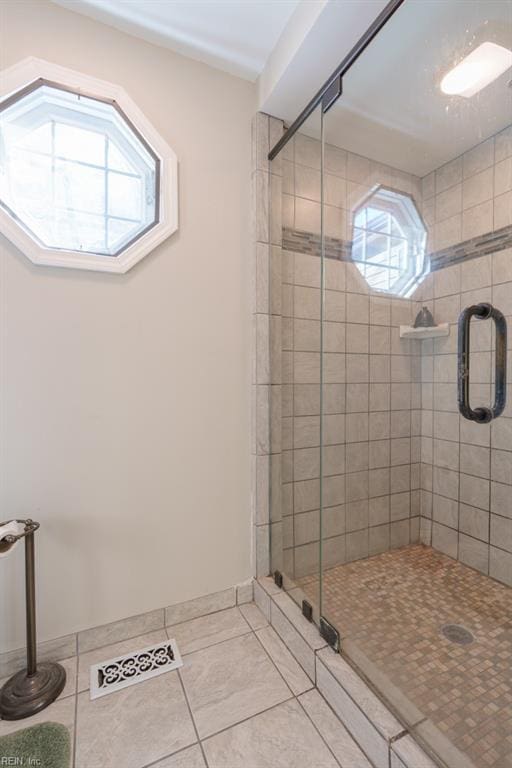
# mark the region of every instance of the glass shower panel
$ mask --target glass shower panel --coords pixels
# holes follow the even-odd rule
[[[271,524],[271,569],[282,574],[284,588],[300,606],[304,598],[312,606],[314,618],[318,618],[320,555],[320,462],[321,364],[322,262],[321,255],[322,207],[321,203],[322,185],[321,112],[317,109],[271,164],[271,171],[282,183],[272,184],[271,227],[275,233],[271,250],[270,293],[276,311],[271,320],[272,378],[271,438],[272,445],[270,494]],[[305,593],[302,580],[310,580],[317,585]]]
[[[303,590],[321,584],[321,614],[341,635],[342,653],[368,678],[420,741],[450,766],[456,754],[459,765],[504,765],[511,761],[509,703],[512,692],[511,666],[501,664],[498,637],[504,637],[512,604],[512,547],[497,532],[512,531],[511,480],[497,468],[512,457],[511,407],[491,426],[463,420],[457,408],[457,321],[463,308],[487,301],[512,319],[512,271],[512,95],[509,64],[482,85],[480,69],[467,68],[455,94],[451,70],[483,45],[499,46],[505,59],[512,49],[512,2],[508,0],[406,0],[343,78],[343,94],[323,116],[323,201],[324,305],[322,343],[324,394],[322,406],[321,573],[301,576]],[[493,393],[494,328],[492,322],[472,320],[470,401],[474,407],[491,405]],[[432,314],[436,328],[412,328],[423,306]],[[496,708],[491,703],[495,683],[505,694]],[[480,675],[473,664],[476,653],[486,671]],[[492,744],[484,738],[492,724]],[[458,698],[444,695],[457,688]]]

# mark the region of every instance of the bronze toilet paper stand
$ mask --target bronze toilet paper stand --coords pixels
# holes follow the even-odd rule
[[[36,638],[35,575],[34,533],[40,526],[38,522],[29,519],[15,521],[25,526],[24,531],[17,535],[7,536],[5,542],[12,545],[21,538],[25,538],[25,571],[27,668],[16,673],[0,688],[0,718],[7,720],[17,720],[31,716],[43,710],[59,696],[65,686],[66,672],[60,664],[52,662],[37,663]]]

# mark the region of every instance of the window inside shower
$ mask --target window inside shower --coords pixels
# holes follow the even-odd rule
[[[512,636],[512,386],[506,385],[507,403],[501,416],[486,424],[466,419],[458,412],[458,320],[464,308],[489,302],[512,324],[512,95],[510,67],[480,81],[472,68],[473,86],[463,82],[454,94],[451,72],[484,42],[512,51],[512,2],[508,0],[405,0],[343,77],[342,95],[324,112],[320,102],[271,162],[271,228],[273,233],[270,295],[275,298],[271,327],[271,568],[283,576],[283,586],[298,604],[310,603],[315,623],[326,621],[339,632],[342,654],[359,669],[416,738],[445,765],[504,766],[511,760],[510,719]],[[468,395],[473,406],[491,407],[495,394],[496,330],[491,320],[471,320],[471,377]],[[416,317],[426,306],[437,325],[448,329],[414,328]]]
[[[426,229],[413,198],[405,193],[378,186],[354,211],[352,217],[353,224],[351,235],[351,260],[357,267],[371,289],[401,296],[409,296],[423,279],[425,266]]]

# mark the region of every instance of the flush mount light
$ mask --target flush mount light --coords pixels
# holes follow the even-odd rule
[[[485,42],[480,45],[443,77],[440,87],[443,93],[450,95],[458,95],[469,98],[487,86],[512,66],[512,51],[500,45],[490,42]]]

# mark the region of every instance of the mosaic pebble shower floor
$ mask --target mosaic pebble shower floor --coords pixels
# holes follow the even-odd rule
[[[324,598],[323,613],[358,652],[362,654],[428,718],[446,738],[480,767],[504,768],[512,766],[512,589],[428,547],[415,545],[336,567],[325,572],[323,582]],[[450,641],[440,632],[447,623],[459,625],[470,631],[475,638],[470,644],[462,645]],[[318,578],[308,577],[301,580],[301,586],[312,599],[317,600]]]

